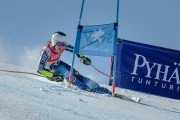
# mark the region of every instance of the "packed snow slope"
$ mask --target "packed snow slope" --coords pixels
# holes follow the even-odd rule
[[[51,82],[44,78],[35,76],[13,73],[0,72],[0,120],[180,120],[180,101],[178,100],[171,99],[155,96],[134,92],[117,88],[116,91],[119,93],[129,96],[134,96],[142,98],[141,104],[136,103],[123,100],[106,95],[103,95],[82,91],[74,87],[67,87],[67,83],[59,83]],[[0,64],[0,69],[13,70],[21,70],[21,68],[15,66]],[[105,86],[109,89],[112,87]]]

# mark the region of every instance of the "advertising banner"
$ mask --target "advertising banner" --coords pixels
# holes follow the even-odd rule
[[[122,43],[118,45],[117,50],[117,73],[116,86],[119,87],[147,93],[162,96],[176,99],[180,99],[180,51],[149,45],[130,41],[124,40],[122,40]]]

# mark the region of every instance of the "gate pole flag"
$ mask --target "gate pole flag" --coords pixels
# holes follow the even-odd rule
[[[117,46],[116,41],[117,38],[116,37],[117,24],[115,23],[111,23],[109,24],[95,25],[85,26],[79,25],[78,27],[77,38],[75,46],[75,54],[93,55],[94,56],[108,56],[108,57],[116,54],[116,50],[112,48],[115,48],[113,47]]]
[[[119,0],[117,0],[117,10],[116,19],[116,23],[103,24],[99,25],[82,26],[81,24],[81,20],[84,4],[84,0],[83,0],[81,9],[79,21],[78,28],[76,36],[75,49],[74,47],[73,57],[70,74],[69,79],[69,83],[72,83],[72,77],[75,54],[80,54],[98,56],[103,56],[107,57],[114,56],[114,64],[115,64],[113,68],[113,87],[112,91],[113,95],[115,92],[115,88],[116,72],[116,61],[117,47],[117,43],[118,23],[119,5]]]

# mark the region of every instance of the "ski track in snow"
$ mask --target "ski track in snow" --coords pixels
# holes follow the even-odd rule
[[[114,98],[104,94],[100,94],[83,91],[71,86],[67,87],[65,83],[58,83],[49,81],[45,78],[28,75],[10,73],[0,72],[0,120],[72,120],[70,119],[77,120],[160,120],[158,119],[167,120],[178,120],[180,117],[180,101],[151,95],[144,94],[122,89],[116,89],[117,92],[125,95],[141,97],[143,102],[140,104],[127,101],[116,98]],[[109,90],[111,87],[107,86]]]

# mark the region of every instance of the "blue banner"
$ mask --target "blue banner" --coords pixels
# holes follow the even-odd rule
[[[118,45],[117,52],[117,72],[116,86],[122,88],[134,90],[156,95],[167,97],[175,99],[180,99],[180,51],[150,45],[133,42],[125,40],[123,40],[121,44]]]
[[[75,53],[77,54],[79,53],[88,55],[101,56],[110,56],[115,54],[113,49],[116,42],[115,36],[116,24],[114,23],[110,24],[97,25],[89,26],[79,26],[78,29],[76,42],[75,49]]]

